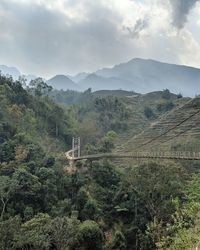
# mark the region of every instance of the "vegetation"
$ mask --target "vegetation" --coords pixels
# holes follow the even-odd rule
[[[100,152],[112,152],[115,148],[121,134],[129,130],[132,113],[140,112],[141,118],[150,123],[152,116],[148,117],[150,113],[156,114],[155,119],[159,119],[156,109],[157,102],[144,112],[144,108],[132,110],[133,103],[144,98],[127,100],[123,97],[109,96],[95,96],[89,90],[80,95],[76,101],[71,102],[66,108],[56,104],[52,99],[51,88],[40,79],[36,79],[27,89],[23,88],[20,82],[0,76],[0,223],[0,250],[39,250],[67,250],[117,250],[194,249],[199,243],[200,176],[198,162],[185,164],[172,161],[154,162],[155,161],[133,162],[129,163],[124,161],[122,167],[116,163],[105,160],[91,162],[85,161],[78,163],[74,171],[63,171],[67,163],[62,153],[70,149],[72,136],[78,134],[83,138],[90,136],[84,149],[87,153]],[[77,100],[83,96],[88,100],[80,107]],[[83,124],[86,118],[90,118],[87,124]],[[95,125],[95,132],[91,129]]]
[[[167,99],[167,100],[171,99],[171,94],[169,90],[170,89],[165,89],[164,91],[163,89],[162,97],[163,99]]]
[[[146,117],[146,118],[150,119],[155,117],[155,115],[153,111],[150,107],[145,107],[144,112],[144,113]]]
[[[157,110],[160,112],[165,112],[169,111],[173,109],[174,105],[172,101],[168,101],[166,102],[162,102],[158,104],[157,105]]]

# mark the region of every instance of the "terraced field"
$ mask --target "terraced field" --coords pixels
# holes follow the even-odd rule
[[[147,150],[169,150],[174,149],[179,150],[183,149],[187,151],[200,151],[200,97],[196,97],[195,99],[189,100],[184,99],[178,102],[176,108],[169,112],[161,116],[159,120],[151,124],[150,127],[144,129],[144,131],[139,134],[134,136],[125,143],[117,147],[116,152],[127,152]]]
[[[127,130],[119,134],[119,137],[117,143],[117,151],[123,150],[125,150],[127,145],[129,148],[129,141],[130,143],[130,147],[132,151],[132,145],[136,144],[132,141],[132,138],[136,138],[138,135],[143,134],[143,131],[148,131],[148,129],[158,122],[162,116],[157,110],[157,105],[163,102],[162,93],[163,92],[153,92],[145,95],[141,95],[130,97],[124,97],[123,99],[130,113],[130,116],[127,122],[128,126]],[[171,100],[174,104],[174,109],[178,109],[190,100],[190,98],[185,98],[177,99],[177,96],[172,94],[171,97],[170,102]],[[152,119],[147,119],[144,114],[144,107],[148,107],[152,109],[156,116]],[[164,114],[166,115],[170,112],[168,112]]]

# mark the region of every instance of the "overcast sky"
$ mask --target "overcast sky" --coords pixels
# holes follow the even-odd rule
[[[150,58],[166,62],[182,64],[188,65],[200,68],[200,1],[196,0],[0,0],[0,64],[5,64],[9,66],[15,66],[25,74],[29,73],[41,76],[47,78],[59,73],[70,74],[74,74],[82,71],[91,72],[101,68],[127,61],[135,57]]]

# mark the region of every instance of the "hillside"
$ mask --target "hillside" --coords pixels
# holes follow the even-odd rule
[[[169,150],[173,149],[183,151],[198,151],[200,145],[199,140],[200,130],[199,128],[200,114],[199,110],[200,106],[200,97],[195,98],[184,103],[183,101],[182,105],[177,107],[169,112],[161,116],[158,121],[154,123],[148,128],[144,130],[141,134],[135,136],[128,141],[117,150],[122,150],[130,152],[134,150]]]
[[[104,90],[91,93],[85,92],[78,96],[76,100],[77,117],[79,121],[79,127],[82,138],[82,145],[83,147],[90,143],[95,142],[95,138],[97,140],[111,130],[117,133],[117,139],[115,143],[119,145],[126,143],[126,141],[142,132],[143,130],[148,128],[151,124],[157,121],[163,115],[183,104],[188,101],[188,98],[180,98],[176,95],[167,91],[168,90],[162,91],[152,92],[144,95],[136,94],[133,92],[119,90],[113,91]],[[78,101],[82,99],[82,103]]]
[[[195,206],[199,212],[199,178],[198,173],[192,177],[195,172],[191,162],[186,168],[183,164],[170,161],[160,162],[130,162],[124,161],[122,167],[118,162],[100,161],[91,162],[81,161],[71,166],[64,157],[64,152],[70,149],[72,136],[81,136],[82,149],[82,153],[86,152],[105,153],[110,152],[115,148],[116,142],[121,145],[129,138],[139,134],[144,129],[149,132],[155,127],[157,131],[168,121],[167,127],[174,126],[175,122],[180,122],[188,117],[188,114],[193,115],[189,125],[193,136],[199,131],[197,110],[199,113],[200,99],[196,98],[192,100],[171,93],[167,90],[154,92],[142,95],[120,90],[116,91],[100,91],[93,94],[90,89],[83,93],[71,91],[56,91],[69,97],[74,95],[77,104],[63,107],[56,104],[46,94],[52,89],[41,81],[35,81],[32,87],[23,88],[20,82],[0,76],[0,230],[0,249],[6,250],[21,249],[36,249],[103,250],[115,250],[120,248],[125,250],[140,249],[156,250],[159,243],[166,249],[173,244],[177,244],[174,240],[182,230],[188,230],[186,238],[197,237],[195,241],[191,238],[190,242],[198,242],[198,237],[192,231],[199,228],[196,214],[191,213],[192,205],[197,195]],[[139,146],[138,141],[134,140],[135,146]],[[197,171],[199,163],[195,165]]]
[[[8,163],[16,158],[16,148],[20,147],[22,151],[25,150],[24,157],[28,157],[29,148],[35,150],[34,148],[38,149],[42,152],[49,153],[52,155],[56,155],[61,150],[71,143],[71,134],[74,128],[72,128],[73,119],[71,118],[71,114],[69,114],[49,99],[43,97],[39,90],[24,90],[19,82],[15,82],[0,75],[0,103],[1,107],[0,114],[0,136],[1,140],[0,153],[0,161],[2,162],[5,154]],[[9,143],[6,141],[9,140]]]

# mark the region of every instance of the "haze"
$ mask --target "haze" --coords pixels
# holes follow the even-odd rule
[[[56,74],[75,74],[82,71],[89,72],[93,72],[103,67],[109,67],[136,57],[143,58],[149,58],[170,63],[182,64],[200,68],[200,3],[196,0],[170,0],[166,1],[160,0],[96,0],[94,1],[87,0],[0,0],[0,64],[18,67],[25,74],[33,74],[48,78]]]

